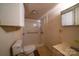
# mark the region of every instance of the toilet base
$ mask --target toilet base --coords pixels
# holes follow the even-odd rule
[[[20,53],[15,56],[34,56],[34,53],[32,53],[28,55],[27,55],[23,53]]]

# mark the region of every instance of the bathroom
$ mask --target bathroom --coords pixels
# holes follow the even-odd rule
[[[21,55],[30,56],[29,52],[34,54],[30,54],[32,55],[41,56],[60,56],[67,55],[69,56],[73,54],[74,55],[79,55],[75,50],[70,48],[69,46],[76,46],[78,49],[79,43],[79,27],[76,23],[76,25],[73,25],[70,21],[69,27],[66,22],[67,27],[62,25],[66,25],[61,22],[65,22],[61,20],[61,14],[62,16],[61,12],[64,14],[64,12],[62,12],[63,11],[77,4],[78,3],[72,3],[74,4],[68,3],[69,4],[63,3],[15,3],[17,4],[13,3],[9,4],[10,3],[2,3],[4,4],[0,4],[0,19],[4,19],[2,20],[0,20],[0,26],[1,24],[0,31],[0,56],[10,56],[10,55],[12,56],[14,52],[15,47],[16,47],[15,45],[19,46],[21,42],[21,48],[23,48],[23,50],[21,51],[17,50],[19,51],[19,54],[17,52],[17,55]],[[64,47],[64,49],[68,47],[69,49],[69,50],[64,52],[59,49],[60,47]],[[23,51],[25,47],[25,50],[27,50],[29,51],[26,51],[26,55]],[[14,57],[16,55],[15,53]],[[73,42],[75,41],[76,43]],[[7,5],[7,9],[6,7]],[[18,43],[19,41],[19,45]],[[16,54],[16,51],[15,52]],[[69,53],[66,53],[67,52]]]

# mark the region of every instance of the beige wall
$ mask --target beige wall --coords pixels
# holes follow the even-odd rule
[[[22,30],[21,28],[13,27],[0,27],[0,56],[3,55],[1,56],[6,56],[10,55],[10,48],[13,42],[18,39],[21,39],[22,35],[21,36]]]
[[[43,32],[44,32],[42,36],[43,39],[42,39],[46,44],[49,48],[53,45],[56,44],[60,43],[61,42],[68,42],[70,44],[73,40],[78,39],[79,39],[79,27],[77,26],[76,26],[62,27],[61,24],[61,16],[60,15],[62,10],[66,9],[75,4],[77,4],[76,3],[72,4],[59,4],[57,5],[52,9],[40,18],[42,19],[46,16],[49,16],[47,17],[48,19],[49,20],[45,20],[43,25],[42,26]]]

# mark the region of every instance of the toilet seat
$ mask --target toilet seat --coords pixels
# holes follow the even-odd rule
[[[35,45],[27,45],[29,46],[24,46],[24,52],[26,55],[32,53],[35,49],[36,51],[36,49]]]

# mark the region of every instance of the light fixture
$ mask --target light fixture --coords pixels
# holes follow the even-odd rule
[[[38,11],[38,10],[33,9],[31,12],[31,14],[35,15],[39,14]]]

